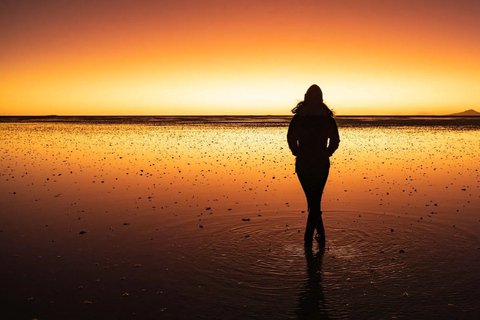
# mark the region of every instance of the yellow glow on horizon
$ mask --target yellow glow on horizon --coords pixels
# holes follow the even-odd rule
[[[464,109],[475,108],[474,104],[457,100],[459,93],[468,98],[468,90],[475,90],[475,79],[466,76],[467,82],[450,85],[444,81],[441,74],[432,73],[416,79],[414,74],[409,73],[390,75],[380,70],[370,76],[356,75],[352,73],[324,73],[323,81],[316,81],[315,77],[306,74],[289,72],[289,77],[272,76],[268,73],[248,73],[231,75],[222,70],[210,70],[208,74],[202,69],[190,73],[186,82],[184,76],[171,74],[164,75],[135,70],[128,72],[121,71],[99,74],[94,78],[87,76],[71,77],[69,81],[64,81],[62,77],[51,77],[50,81],[47,74],[33,76],[28,83],[23,79],[2,85],[3,97],[8,95],[9,101],[2,101],[2,105],[12,105],[12,109],[2,113],[15,115],[30,114],[49,114],[68,115],[91,114],[102,115],[129,114],[133,115],[152,114],[289,114],[290,109],[303,98],[303,94],[310,84],[316,82],[322,86],[326,103],[339,114],[416,114],[420,112],[446,114],[455,112],[452,106],[461,105]],[[69,106],[68,112],[57,112],[64,106]],[[28,89],[18,84],[22,82]],[[36,105],[36,107],[21,108]]]

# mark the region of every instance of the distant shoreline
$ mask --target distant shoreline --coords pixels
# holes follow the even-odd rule
[[[41,119],[48,118],[152,118],[150,117],[159,118],[174,118],[172,117],[183,118],[208,117],[214,118],[217,117],[233,117],[237,118],[250,117],[255,118],[270,117],[287,117],[291,118],[293,114],[287,114],[285,115],[4,115],[0,115],[0,119],[19,118],[37,118]],[[480,114],[477,115],[453,114],[447,115],[335,115],[336,118],[355,117],[355,118],[366,117],[381,117],[404,118],[410,118],[414,117],[425,118],[434,117],[434,118],[457,117],[480,117]]]
[[[253,115],[249,116],[231,115],[219,116],[221,115],[195,116],[178,116],[170,115],[168,116],[0,116],[0,123],[53,123],[121,125],[127,124],[132,125],[169,126],[186,126],[190,125],[197,126],[201,125],[208,126],[217,126],[270,127],[284,127],[288,126],[292,115]],[[468,115],[467,116],[459,115],[404,115],[400,116],[396,115],[392,116],[380,115],[340,115],[335,117],[339,127],[395,127],[434,126],[480,128],[480,117]]]

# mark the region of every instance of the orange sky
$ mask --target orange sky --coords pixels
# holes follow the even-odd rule
[[[99,115],[228,114],[286,114],[299,101],[310,84],[317,83],[322,87],[326,103],[340,115],[357,114],[446,114],[480,107],[480,2],[463,0],[376,1],[325,1],[181,0],[147,1],[109,0],[32,1],[1,0],[0,8],[0,115]]]

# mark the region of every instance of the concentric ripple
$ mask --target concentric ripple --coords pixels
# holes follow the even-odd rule
[[[407,318],[415,315],[428,319],[433,307],[448,314],[462,312],[470,315],[473,311],[471,305],[462,305],[465,292],[475,293],[477,289],[466,282],[477,277],[477,272],[473,266],[478,265],[478,235],[469,235],[450,226],[427,222],[414,222],[406,218],[384,213],[328,211],[324,213],[327,237],[327,243],[324,253],[315,246],[312,252],[305,252],[302,241],[305,214],[291,211],[280,214],[267,212],[256,218],[252,214],[217,216],[204,223],[209,226],[197,232],[179,234],[175,240],[185,246],[201,243],[188,262],[194,269],[193,276],[202,279],[201,285],[207,287],[208,294],[199,299],[215,300],[240,312],[238,317],[261,315],[274,319],[291,318],[324,314],[331,318],[344,318],[354,314],[363,319],[378,316],[380,304],[383,317]],[[464,272],[454,278],[448,278],[460,264]],[[465,257],[470,257],[472,268],[464,268]],[[249,221],[241,216],[252,216]],[[460,234],[463,240],[458,242]]]

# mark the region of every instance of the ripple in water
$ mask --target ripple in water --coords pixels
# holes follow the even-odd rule
[[[353,318],[367,319],[372,318],[435,318],[431,315],[445,314],[466,319],[475,312],[471,299],[479,294],[471,280],[478,279],[475,267],[478,263],[478,236],[446,225],[413,221],[406,218],[387,214],[332,211],[324,213],[327,236],[327,246],[324,251],[314,247],[313,251],[305,252],[302,244],[305,215],[297,212],[285,212],[281,214],[266,212],[256,217],[252,214],[218,216],[207,221],[205,229],[174,235],[175,241],[185,248],[196,247],[188,259],[192,273],[181,276],[185,283],[198,283],[203,289],[201,295],[188,297],[199,304],[214,301],[220,313],[211,310],[205,318],[221,318],[225,309],[232,312],[228,318],[258,317],[271,319],[325,317],[334,319]],[[249,221],[242,220],[242,216],[250,216]]]

